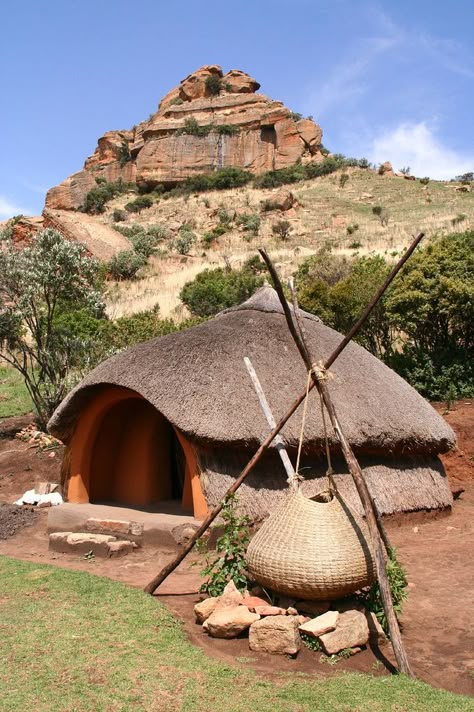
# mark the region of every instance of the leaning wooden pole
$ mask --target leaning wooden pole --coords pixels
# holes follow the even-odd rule
[[[290,332],[305,364],[322,399],[339,442],[350,473],[353,479],[362,503],[367,522],[381,595],[383,605],[389,629],[390,639],[400,672],[415,677],[410,668],[393,604],[385,562],[384,547],[379,531],[374,505],[358,461],[344,433],[339,420],[323,374],[320,369],[314,368],[315,363],[308,348],[303,323],[295,324],[289,306],[285,297],[280,279],[272,262],[265,250],[258,250],[266,264],[283,308]],[[298,320],[298,304],[294,295],[294,316]]]
[[[145,588],[145,592],[153,594],[159,586],[179,565],[194,547],[196,543],[206,531],[222,510],[226,498],[237,490],[281,430],[304,400],[307,394],[316,386],[312,380],[308,391],[304,390],[291,406],[286,414],[262,443],[254,455],[234,483],[229,489],[223,499],[208,515],[186,545],[171,562],[166,565],[148,584]],[[325,363],[325,368],[329,368],[351,340],[359,331],[383,294],[423,238],[423,233],[419,233],[410,246],[388,276],[385,282],[372,299],[359,319],[354,325],[347,336],[341,342]]]

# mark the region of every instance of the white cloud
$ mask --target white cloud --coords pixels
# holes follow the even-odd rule
[[[435,133],[425,122],[413,123],[402,123],[394,129],[375,138],[368,157],[372,162],[379,163],[389,160],[396,171],[405,166],[409,166],[413,175],[426,176],[436,179],[450,179],[457,175],[474,170],[474,154],[462,154],[445,146]]]
[[[13,217],[14,215],[25,214],[25,215],[32,214],[29,210],[14,203],[4,196],[0,194],[0,219],[7,219]]]

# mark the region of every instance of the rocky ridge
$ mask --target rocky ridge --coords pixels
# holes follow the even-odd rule
[[[83,203],[87,192],[96,185],[96,177],[112,183],[118,179],[151,188],[159,184],[173,186],[190,177],[228,167],[239,167],[256,174],[287,167],[296,163],[321,160],[321,128],[310,119],[304,119],[294,114],[280,102],[258,93],[259,83],[245,72],[234,69],[224,74],[219,65],[206,65],[184,79],[163,98],[156,113],[130,130],[109,131],[99,138],[96,150],[85,162],[84,168],[47,192],[46,208],[52,210],[77,210]]]

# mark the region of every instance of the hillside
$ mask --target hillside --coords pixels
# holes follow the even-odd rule
[[[144,225],[161,224],[168,230],[169,235],[142,273],[143,277],[135,281],[112,285],[109,294],[109,312],[114,317],[151,307],[158,302],[163,316],[173,314],[178,317],[184,312],[178,296],[181,287],[203,269],[224,265],[227,260],[237,267],[255,253],[257,246],[264,245],[272,252],[284,275],[290,274],[303,258],[328,245],[338,254],[365,254],[373,251],[393,257],[409,244],[412,235],[423,229],[428,237],[457,229],[463,230],[474,227],[474,192],[462,193],[455,190],[457,183],[430,182],[427,186],[395,176],[380,176],[373,170],[348,169],[349,181],[340,188],[341,172],[289,186],[298,203],[288,210],[262,210],[262,203],[273,200],[286,189],[261,190],[250,187],[161,199],[139,214],[128,216],[124,225],[136,223]],[[219,211],[223,207],[231,216],[245,214],[260,215],[261,223],[258,235],[254,236],[232,220],[228,231],[207,247],[202,242],[203,235],[219,225]],[[177,254],[173,244],[182,226],[189,224],[197,239],[187,256]],[[95,216],[97,222],[113,225],[113,211],[122,208],[134,195],[123,195],[109,202],[103,215]],[[272,234],[272,225],[286,219],[291,226],[288,238],[284,240]],[[383,206],[388,222],[385,227],[372,211],[373,206]]]
[[[338,253],[363,254],[375,251],[393,258],[408,244],[412,235],[422,229],[429,235],[474,227],[474,191],[455,182],[422,181],[395,173],[388,162],[378,170],[353,166],[369,164],[330,156],[322,144],[322,128],[310,117],[304,118],[279,102],[257,92],[261,85],[249,75],[236,69],[225,72],[217,65],[207,65],[186,77],[162,99],[156,112],[131,129],[109,131],[99,138],[95,152],[86,159],[82,169],[48,191],[42,218],[14,218],[14,240],[20,245],[26,244],[31,234],[43,226],[57,228],[68,238],[83,243],[91,254],[105,262],[132,247],[128,237],[119,231],[132,225],[158,226],[163,235],[155,253],[133,282],[109,283],[108,311],[114,317],[159,305],[162,316],[173,315],[179,319],[184,313],[178,296],[182,286],[206,268],[229,264],[238,266],[255,253],[257,245],[267,245],[285,275],[291,273],[302,259],[325,246]],[[235,172],[230,183],[238,188],[204,191],[210,179],[227,171]],[[283,188],[255,188],[257,184],[271,185],[276,175]],[[179,245],[184,230],[188,246]]]

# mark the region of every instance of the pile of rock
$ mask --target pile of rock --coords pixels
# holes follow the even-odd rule
[[[197,603],[194,609],[196,620],[212,638],[234,638],[248,631],[250,649],[254,651],[296,656],[302,645],[302,635],[318,640],[322,651],[328,655],[334,655],[343,650],[351,650],[352,655],[358,652],[369,642],[380,646],[386,642],[384,633],[374,614],[364,610],[356,604],[341,603],[339,607],[333,603],[333,610],[330,610],[330,602],[303,601],[299,602],[285,601],[286,607],[271,605],[260,597],[238,592],[234,583],[230,582],[220,597],[211,597]]]

